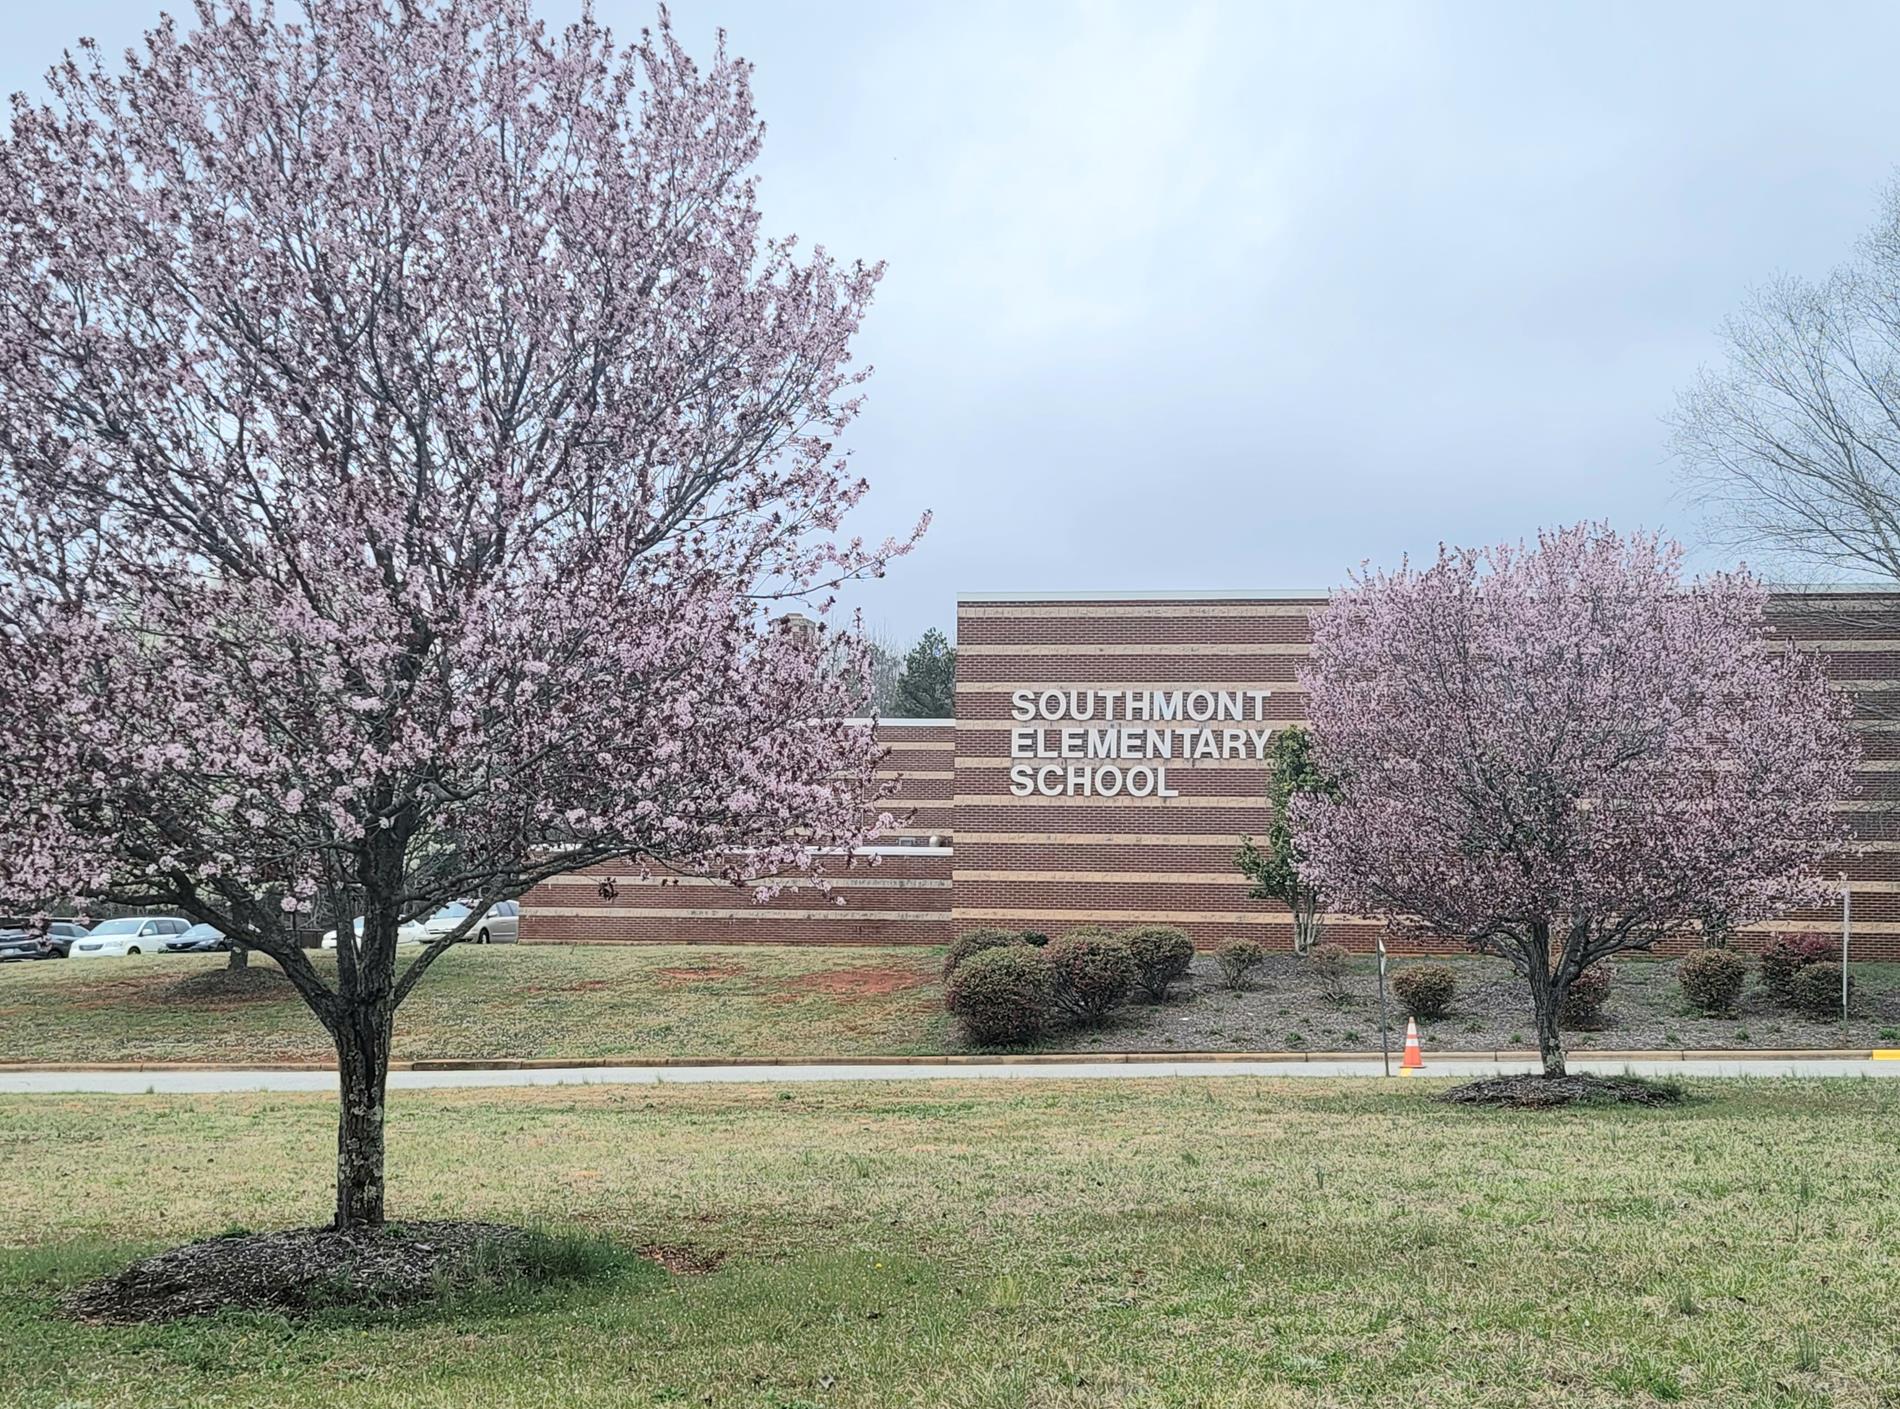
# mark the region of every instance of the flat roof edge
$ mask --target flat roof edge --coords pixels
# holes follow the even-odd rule
[[[1862,595],[1879,596],[1900,595],[1900,583],[1815,583],[1766,581],[1763,585],[1772,593],[1791,595]]]
[[[1304,587],[1290,588],[1203,590],[961,592],[954,598],[958,603],[1011,602],[1132,602],[1167,601],[1328,600],[1333,589]],[[1764,581],[1763,586],[1773,595],[1833,595],[1900,596],[1900,583],[1821,583]]]
[[[1323,600],[1330,596],[1329,589],[1306,588],[1157,591],[981,592],[957,593],[957,602],[1122,601],[1316,600]]]

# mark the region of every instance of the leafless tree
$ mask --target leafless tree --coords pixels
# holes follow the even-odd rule
[[[1758,289],[1725,325],[1726,361],[1720,368],[1706,369],[1681,398],[1672,425],[1688,496],[1704,512],[1713,537],[1730,548],[1753,551],[1814,581],[1865,583],[1887,592],[1900,590],[1900,181],[1887,192],[1879,218],[1846,261],[1819,282],[1784,274]],[[1862,592],[1815,593],[1782,608],[1784,623],[1808,641],[1851,638],[1873,641],[1900,635],[1900,617],[1890,597]],[[1900,687],[1888,680],[1863,680],[1856,692],[1856,710],[1864,728],[1900,730]],[[1861,821],[1863,837],[1900,838],[1900,803],[1875,788],[1875,806]]]
[[[1761,287],[1726,325],[1727,365],[1705,371],[1682,398],[1673,424],[1689,490],[1727,541],[1836,574],[1900,584],[1900,187],[1898,183],[1888,194],[1881,217],[1852,258],[1819,283],[1786,275]]]

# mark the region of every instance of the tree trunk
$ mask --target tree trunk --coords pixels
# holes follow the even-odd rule
[[[335,1035],[339,1061],[341,1106],[339,1118],[335,1227],[378,1226],[384,1223],[385,1132],[385,1096],[393,1016],[386,1002],[351,1007],[342,1014]]]
[[[1547,942],[1537,947],[1542,951],[1532,955],[1528,974],[1538,1041],[1544,1077],[1560,1077],[1566,1074],[1565,1053],[1558,1025],[1558,1015],[1562,999],[1556,976],[1550,972]]]
[[[1317,897],[1300,897],[1293,906],[1294,949],[1295,955],[1306,956],[1318,941],[1322,932],[1323,926]]]
[[[244,946],[233,942],[229,948],[227,964],[227,970],[238,970],[248,968],[249,950]]]

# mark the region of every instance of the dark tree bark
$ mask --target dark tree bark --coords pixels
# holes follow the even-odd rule
[[[1566,1056],[1559,1028],[1558,1016],[1562,1001],[1562,994],[1557,976],[1550,974],[1547,960],[1543,965],[1533,965],[1529,976],[1540,1057],[1545,1077],[1563,1077],[1566,1073]]]
[[[385,1098],[394,1010],[382,1004],[352,1006],[340,1014],[335,1034],[338,1055],[341,1102],[338,1129],[335,1228],[382,1225],[385,1218]]]
[[[1549,923],[1531,922],[1524,929],[1495,932],[1474,942],[1473,948],[1509,959],[1528,983],[1543,1074],[1547,1077],[1566,1076],[1566,1056],[1559,1025],[1559,1013],[1574,971],[1580,967],[1581,949],[1572,954],[1570,946],[1553,956]]]
[[[230,944],[227,963],[227,970],[239,970],[248,968],[249,950],[243,945],[234,942]]]

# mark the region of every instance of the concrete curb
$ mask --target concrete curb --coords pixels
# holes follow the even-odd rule
[[[419,1059],[390,1062],[391,1072],[524,1071],[557,1069],[845,1067],[902,1067],[1221,1063],[1378,1062],[1383,1054],[1376,1052],[1193,1052],[981,1054],[918,1056],[728,1058],[724,1059],[668,1058]],[[1693,1062],[1766,1060],[1841,1061],[1900,1059],[1900,1049],[1708,1049],[1614,1050],[1572,1049],[1570,1058],[1591,1061]],[[335,1072],[333,1062],[170,1062],[52,1063],[0,1060],[0,1074],[114,1072]],[[1430,1063],[1535,1061],[1535,1049],[1500,1049],[1488,1051],[1432,1051]]]

